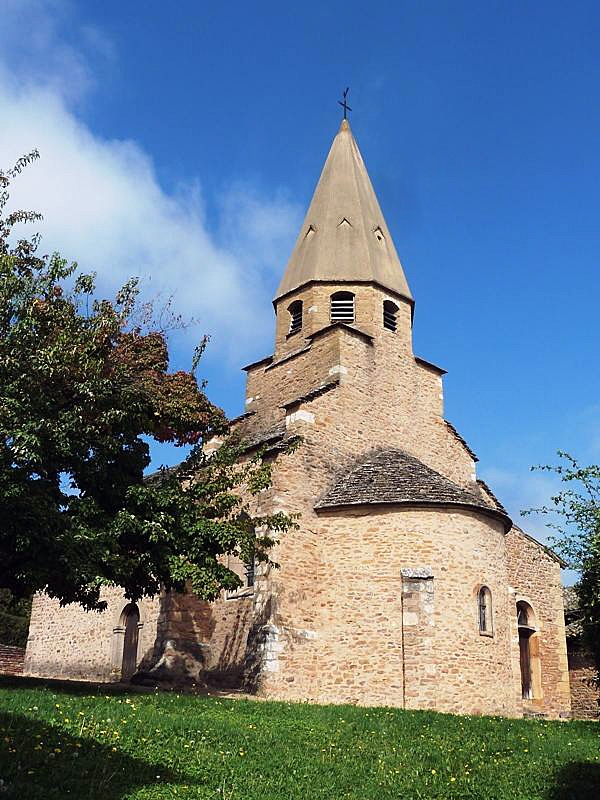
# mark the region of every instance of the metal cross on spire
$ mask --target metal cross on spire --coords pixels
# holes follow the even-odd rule
[[[348,86],[343,93],[343,100],[341,101],[338,100],[339,105],[343,106],[344,112],[344,119],[347,119],[347,111],[352,111],[351,107],[347,103],[347,98],[349,90]]]

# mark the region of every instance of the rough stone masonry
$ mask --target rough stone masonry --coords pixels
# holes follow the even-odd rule
[[[342,703],[378,704],[464,713],[565,716],[571,712],[559,558],[514,525],[489,488],[476,475],[476,456],[444,415],[442,369],[412,353],[414,300],[350,126],[345,119],[335,138],[275,299],[275,346],[273,354],[247,366],[246,411],[231,424],[249,454],[262,447],[273,464],[273,486],[260,496],[260,511],[299,514],[300,529],[284,535],[272,556],[282,567],[251,572],[234,559],[231,564],[247,579],[243,589],[208,605],[188,596],[154,598],[132,608],[117,589],[107,591],[108,610],[100,615],[58,605],[42,594],[35,599],[25,666],[27,674],[117,680],[129,676],[131,662],[144,675],[177,673],[178,678],[240,686],[272,698]],[[286,442],[299,434],[304,443],[292,453],[286,452]]]

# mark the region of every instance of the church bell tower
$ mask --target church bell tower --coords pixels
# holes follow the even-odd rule
[[[375,337],[382,328],[401,336],[409,348],[413,299],[393,241],[348,121],[344,119],[331,147],[292,253],[274,299],[276,315],[276,332],[275,355],[282,355],[295,349],[328,324],[343,323],[355,326]]]

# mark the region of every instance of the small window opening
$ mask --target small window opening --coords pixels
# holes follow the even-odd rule
[[[248,596],[253,588],[255,583],[255,559],[253,558],[247,561],[243,561],[238,554],[229,554],[227,561],[227,567],[237,575],[242,585],[234,589],[226,590],[226,599],[232,599]]]
[[[355,296],[350,292],[337,292],[331,296],[330,317],[332,322],[354,322],[355,316]]]
[[[290,316],[290,320],[289,335],[293,334],[302,329],[303,313],[303,302],[299,300],[292,302],[288,308]]]
[[[397,316],[399,309],[397,305],[391,301],[387,300],[383,304],[383,324],[386,329],[396,332],[397,328]]]
[[[384,240],[384,236],[382,231],[380,227],[376,227],[373,231],[376,237],[379,242],[383,242]]]
[[[252,560],[244,563],[245,587],[249,588],[254,586],[255,576],[255,562],[253,558]]]
[[[254,547],[250,552],[246,549],[245,556],[250,555],[249,560],[245,560],[238,551],[227,555],[227,568],[236,574],[240,581],[240,586],[234,589],[226,590],[225,598],[230,599],[245,597],[251,595],[255,581],[255,566]],[[254,522],[246,512],[242,512],[237,519],[238,524],[244,533],[254,536],[255,534]]]
[[[491,593],[488,587],[484,586],[480,588],[478,595],[478,603],[479,627],[480,633],[492,634],[492,608]]]

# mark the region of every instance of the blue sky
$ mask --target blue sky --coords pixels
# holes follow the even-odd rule
[[[446,368],[446,413],[480,456],[479,474],[490,482],[514,516],[524,507],[545,502],[555,485],[549,476],[530,472],[531,464],[551,462],[558,447],[588,462],[600,460],[600,395],[598,298],[600,294],[600,103],[596,100],[600,76],[600,6],[594,2],[390,2],[249,3],[67,2],[63,0],[0,0],[0,151],[3,166],[36,145],[43,157],[20,182],[15,200],[45,213],[44,243],[96,271],[106,292],[133,273],[144,277],[147,294],[175,292],[175,306],[199,325],[172,340],[174,366],[188,366],[194,342],[205,331],[213,338],[202,368],[211,398],[233,415],[243,408],[243,377],[239,366],[272,351],[271,301],[339,120],[338,96],[350,85],[351,121],[416,301],[415,353]],[[156,460],[172,462],[179,455],[160,448]],[[529,519],[526,525],[539,535],[544,523]]]

